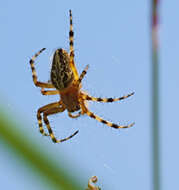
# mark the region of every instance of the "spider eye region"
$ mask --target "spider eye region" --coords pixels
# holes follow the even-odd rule
[[[66,50],[60,48],[55,51],[52,62],[51,75],[51,80],[53,84],[58,90],[62,90],[66,88],[71,84],[74,79],[73,71],[72,70],[70,66],[70,58]]]

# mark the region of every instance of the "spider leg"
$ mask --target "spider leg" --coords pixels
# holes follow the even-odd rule
[[[88,116],[94,119],[95,119],[100,122],[107,125],[108,126],[116,129],[123,128],[128,128],[132,127],[135,123],[134,122],[128,125],[118,125],[105,120],[96,115],[88,110],[86,113]]]
[[[73,29],[72,16],[72,12],[73,11],[69,10],[70,18],[70,25],[69,38],[70,52],[70,64],[72,71],[73,71],[75,80],[79,80],[77,79],[79,78],[77,70],[75,66],[74,59],[74,46],[73,48],[74,44],[74,34]]]
[[[46,49],[44,48],[39,51],[30,59],[30,63],[32,72],[32,76],[34,84],[38,87],[47,88],[54,88],[53,84],[41,82],[38,81],[37,78],[36,70],[34,64],[35,59],[37,58],[40,53]]]
[[[74,136],[79,132],[78,130],[71,135],[63,139],[57,140],[54,135],[52,129],[51,129],[49,121],[47,117],[49,115],[55,114],[61,112],[65,111],[59,107],[55,107],[53,108],[46,110],[48,111],[43,112],[43,118],[48,130],[49,134],[51,138],[54,143],[58,143],[68,140]]]
[[[52,103],[44,106],[38,109],[37,113],[37,117],[39,128],[41,134],[45,136],[49,136],[49,134],[45,133],[44,130],[42,122],[42,118],[41,113],[42,113],[48,109],[55,107],[59,106],[57,107],[59,107],[60,103],[54,102],[56,103]],[[64,111],[64,110],[65,109],[61,110]]]
[[[77,84],[80,84],[82,80],[87,73],[87,71],[89,67],[89,65],[87,65],[80,75],[80,76],[77,82],[79,83]]]
[[[124,128],[128,128],[132,127],[135,123],[132,123],[128,125],[118,125],[105,120],[91,112],[90,112],[83,102],[81,102],[81,104],[82,114],[86,114],[90,117],[97,120],[98,121],[104,124],[105,124],[110,127],[117,129]]]
[[[41,89],[41,94],[44,95],[54,95],[59,94],[59,91],[57,90],[44,90],[44,88]]]
[[[83,93],[82,94],[83,99],[91,101],[104,102],[110,102],[119,101],[127,98],[135,94],[133,93],[135,92],[133,92],[129,94],[118,98],[99,98],[93,97]]]
[[[76,118],[80,116],[81,114],[81,112],[77,113],[79,114],[73,115],[69,112],[68,111],[68,116],[72,118]]]

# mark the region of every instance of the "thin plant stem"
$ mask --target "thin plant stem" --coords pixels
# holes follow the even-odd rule
[[[159,133],[159,53],[158,30],[159,24],[158,26],[159,18],[159,12],[158,14],[159,6],[159,0],[152,0],[152,16],[151,14],[152,20],[152,29],[151,33],[152,45],[152,138],[153,146],[152,144],[153,166],[153,189],[156,190],[160,190],[160,151],[159,140],[160,142]]]

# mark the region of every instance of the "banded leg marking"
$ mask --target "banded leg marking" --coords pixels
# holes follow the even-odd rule
[[[97,120],[98,121],[104,124],[105,124],[110,127],[117,129],[124,128],[128,128],[132,127],[135,123],[131,123],[131,124],[124,126],[126,125],[118,125],[105,120],[96,115],[88,110],[87,110],[86,114],[90,117]]]
[[[39,128],[40,133],[44,136],[49,136],[49,134],[45,133],[44,130],[42,122],[42,118],[40,113],[38,111],[37,113],[37,117]]]
[[[69,41],[70,45],[69,43],[70,47],[70,53],[73,52],[74,52],[74,46],[73,48],[74,44],[74,36],[73,27],[72,16],[72,12],[73,11],[69,10],[70,18],[70,26],[69,37]]]
[[[69,38],[70,52],[70,65],[72,70],[74,74],[75,79],[78,80],[79,77],[78,74],[77,70],[75,66],[74,59],[74,36],[73,27],[72,16],[72,12],[73,11],[69,10],[70,18],[70,25]]]
[[[53,85],[49,83],[39,82],[37,78],[37,75],[36,70],[34,64],[35,60],[43,50],[44,52],[45,48],[43,48],[35,54],[30,60],[30,64],[32,72],[32,76],[34,84],[39,87],[48,88],[54,88],[54,86]]]
[[[71,135],[63,139],[57,140],[53,133],[52,129],[51,129],[49,121],[47,117],[49,115],[51,115],[57,113],[65,111],[63,110],[58,107],[55,108],[53,108],[48,110],[43,113],[43,116],[44,122],[46,125],[50,136],[53,142],[56,143],[64,142],[64,141],[68,140],[74,136],[79,132],[78,130]]]
[[[133,92],[129,94],[118,98],[98,98],[90,96],[86,94],[82,94],[83,99],[91,101],[104,102],[110,102],[119,101],[127,98],[135,94],[133,93],[135,92]]]
[[[46,110],[53,107],[59,106],[59,103],[52,103],[47,105],[46,105],[38,109],[37,113],[37,117],[39,128],[41,134],[45,136],[49,136],[49,134],[45,133],[44,130],[42,122],[41,112],[42,113]]]
[[[82,72],[78,80],[78,84],[80,84],[82,80],[87,73],[88,67],[89,69],[89,65],[88,64]]]

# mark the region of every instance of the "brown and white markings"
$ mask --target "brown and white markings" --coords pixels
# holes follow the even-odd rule
[[[101,118],[90,111],[87,106],[86,101],[111,102],[118,101],[130,97],[135,93],[131,93],[125,96],[118,98],[96,98],[89,95],[81,91],[82,84],[82,80],[86,74],[88,69],[88,64],[85,68],[80,75],[79,75],[77,70],[75,66],[74,57],[74,36],[72,20],[72,13],[70,9],[70,24],[69,39],[70,51],[69,53],[63,49],[57,49],[54,54],[52,62],[51,75],[50,74],[51,79],[50,82],[39,82],[37,78],[36,70],[34,65],[34,61],[41,52],[45,50],[45,48],[42,49],[33,56],[30,61],[31,68],[33,81],[36,86],[41,88],[41,93],[44,95],[60,95],[60,100],[56,102],[48,104],[38,109],[37,114],[37,118],[40,132],[45,136],[50,136],[53,142],[57,143],[65,141],[71,138],[77,134],[78,130],[71,135],[63,139],[57,140],[51,128],[49,123],[48,116],[53,114],[60,113],[67,110],[68,116],[72,118],[76,118],[80,116],[85,114],[92,118],[97,120],[102,123],[110,127],[116,128],[116,129],[133,127],[134,123],[127,125],[128,126],[119,125],[109,122]],[[43,120],[48,130],[48,134],[44,132],[42,121],[42,114],[43,116]],[[74,115],[72,113],[79,110],[78,114]]]

